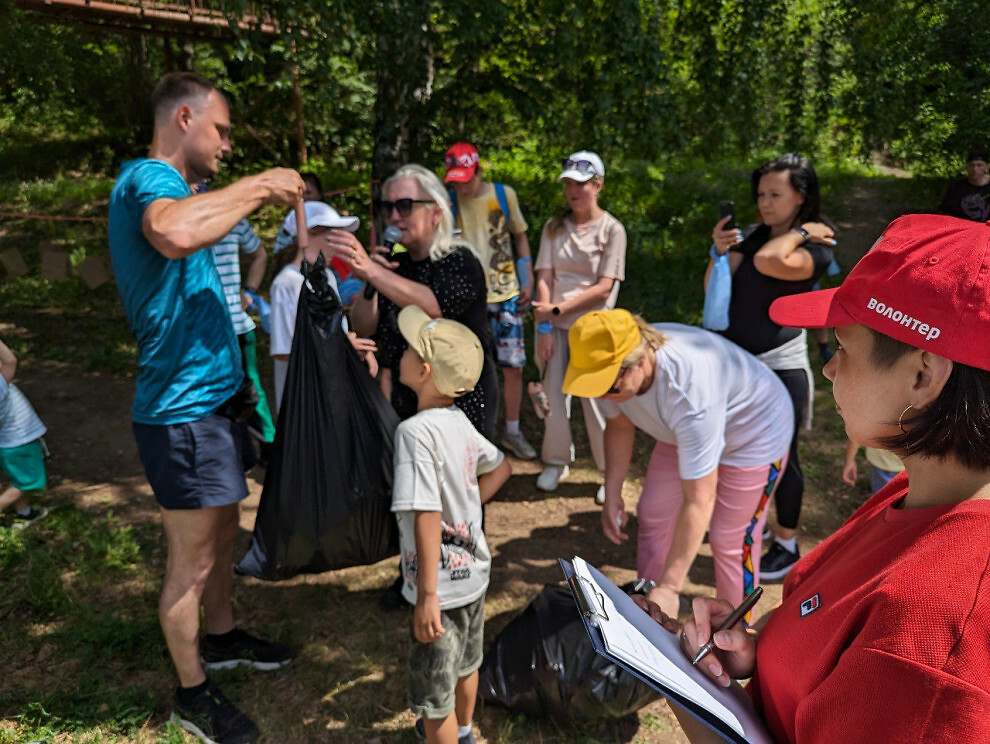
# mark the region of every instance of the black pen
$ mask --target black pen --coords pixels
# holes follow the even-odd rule
[[[763,586],[758,586],[754,591],[750,593],[722,624],[716,632],[726,631],[734,626],[752,609],[763,593]],[[699,650],[691,663],[695,666],[714,649],[714,632],[711,639],[704,645]]]

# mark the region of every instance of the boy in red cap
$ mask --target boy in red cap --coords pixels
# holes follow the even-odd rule
[[[445,183],[452,184],[451,203],[456,228],[461,230],[463,238],[473,246],[486,272],[488,311],[496,347],[498,365],[502,368],[506,426],[500,445],[522,459],[534,460],[537,454],[518,427],[523,388],[522,371],[526,361],[522,311],[529,304],[532,294],[532,268],[531,251],[526,235],[527,224],[520,211],[516,192],[508,185],[483,181],[478,149],[467,143],[457,143],[447,151]]]

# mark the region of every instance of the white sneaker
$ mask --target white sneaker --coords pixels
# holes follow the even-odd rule
[[[604,505],[606,497],[604,484],[602,484],[597,491],[595,497],[595,503],[598,505]]]
[[[521,432],[514,434],[505,433],[500,441],[502,447],[521,459],[530,460],[537,458],[537,453]]]
[[[567,478],[569,474],[569,466],[547,465],[543,469],[537,479],[536,486],[539,490],[550,492],[554,491],[558,488],[559,481]]]

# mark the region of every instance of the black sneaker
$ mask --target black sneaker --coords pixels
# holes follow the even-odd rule
[[[15,530],[22,530],[43,519],[48,515],[48,510],[42,507],[31,506],[28,515],[14,514],[12,519],[11,528]]]
[[[800,558],[799,549],[792,552],[775,540],[760,561],[760,579],[776,579],[783,578]]]
[[[414,727],[414,734],[418,742],[426,742],[427,739],[425,729],[425,725],[423,719],[419,717]],[[475,737],[473,735],[473,730],[466,735],[459,737],[458,744],[477,744]]]
[[[202,659],[206,669],[213,670],[233,668],[242,665],[249,665],[258,670],[268,671],[277,669],[287,664],[293,659],[294,655],[289,646],[281,643],[268,641],[255,637],[240,629],[235,628],[228,636],[227,642],[222,644],[212,641],[209,635],[204,637],[201,647]]]
[[[242,712],[228,700],[212,682],[208,682],[206,690],[199,694],[190,705],[184,705],[176,694],[173,712],[171,718],[172,722],[200,739],[203,744],[250,744],[258,740],[260,733],[255,724]]]

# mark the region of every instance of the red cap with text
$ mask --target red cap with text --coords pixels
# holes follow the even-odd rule
[[[783,326],[810,328],[843,326],[858,323],[910,345],[972,367],[990,370],[990,224],[937,215],[907,215],[892,222],[865,256],[853,268],[840,287],[779,298],[770,306],[770,319]]]
[[[479,165],[479,155],[477,149],[469,143],[457,143],[448,149],[445,159],[446,169],[445,182],[468,182],[474,175]]]

